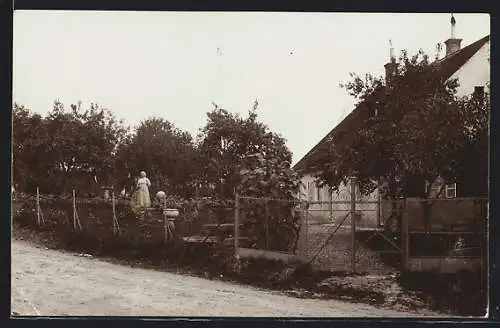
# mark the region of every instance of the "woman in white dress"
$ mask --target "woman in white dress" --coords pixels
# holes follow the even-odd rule
[[[150,197],[149,188],[151,184],[150,180],[146,177],[146,172],[142,171],[140,173],[140,177],[137,182],[137,205],[147,208],[151,206],[151,201]]]

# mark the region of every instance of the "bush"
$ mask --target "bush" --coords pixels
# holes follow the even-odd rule
[[[446,308],[449,312],[469,316],[483,316],[486,312],[487,300],[486,285],[487,285],[485,272],[479,269],[474,271],[461,271],[457,273],[449,274],[441,274],[433,272],[407,272],[401,275],[400,282],[404,289],[415,292],[434,308],[442,310]]]

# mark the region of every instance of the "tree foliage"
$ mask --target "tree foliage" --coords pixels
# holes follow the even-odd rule
[[[267,126],[258,120],[257,109],[258,104],[256,101],[247,118],[243,118],[216,106],[213,111],[207,114],[208,120],[206,126],[201,130],[199,152],[202,165],[200,180],[216,187],[212,192],[221,199],[232,199],[236,191],[240,196],[263,197],[271,198],[271,200],[254,201],[242,198],[240,204],[240,213],[243,223],[242,231],[245,237],[249,237],[255,248],[288,251],[296,246],[299,228],[299,216],[295,211],[295,199],[299,190],[300,178],[291,168],[291,153],[285,145],[285,139],[269,130]]]
[[[208,120],[199,137],[199,145],[198,149],[201,162],[203,163],[200,176],[200,180],[207,184],[215,185],[215,191],[221,198],[232,197],[235,191],[245,195],[262,196],[281,198],[285,197],[289,198],[295,195],[299,182],[299,178],[290,168],[292,154],[286,146],[284,138],[273,132],[264,124],[258,120],[257,109],[259,103],[255,102],[254,107],[249,112],[248,117],[244,118],[216,106],[211,112],[207,113]]]
[[[47,158],[46,153],[47,142],[50,138],[43,119],[40,115],[31,113],[28,109],[16,103],[13,106],[13,141],[12,146],[13,160],[12,167],[14,184],[16,184],[16,188],[23,189],[28,188],[34,191],[35,185],[51,170],[51,166],[50,162]]]
[[[101,107],[96,104],[91,104],[89,109],[82,110],[80,103],[70,106],[70,110],[65,109],[61,102],[56,101],[51,111],[44,118],[37,114],[33,114],[23,106],[17,104],[13,105],[14,159],[14,180],[24,188],[33,189],[33,185],[44,186],[46,191],[57,193],[67,191],[78,184],[83,185],[98,181],[101,185],[111,183],[111,178],[114,166],[114,155],[117,147],[128,131],[121,122],[117,120],[110,110]]]
[[[111,178],[114,167],[114,155],[119,144],[125,136],[127,131],[115,117],[111,111],[96,104],[90,104],[90,109],[81,110],[81,104],[70,106],[70,111],[65,110],[62,103],[56,102],[52,111],[47,118],[47,126],[51,139],[48,150],[52,155],[55,163],[55,170],[62,174],[64,188],[66,179],[71,176],[73,172],[81,173],[86,172],[101,184],[105,185],[114,182]]]
[[[384,79],[367,74],[364,79],[352,73],[353,80],[343,85],[349,94],[355,97],[360,110],[365,111],[364,119],[355,132],[351,131],[352,139],[348,146],[332,142],[330,149],[319,160],[320,173],[317,178],[336,189],[351,176],[356,177],[362,192],[369,193],[375,190],[381,181],[386,181],[389,186],[389,193],[393,196],[413,196],[427,198],[430,192],[425,187],[425,182],[433,182],[440,177],[447,183],[465,181],[463,176],[475,176],[467,180],[467,190],[483,191],[487,181],[487,164],[488,122],[489,104],[488,97],[483,101],[473,97],[457,97],[458,80],[454,79],[444,80],[440,71],[440,66],[430,62],[428,56],[421,51],[410,58],[404,50],[400,57],[396,73],[391,79],[389,85],[385,85]]]
[[[82,110],[81,104],[71,105],[69,110],[61,103],[56,101],[52,110],[44,117],[32,113],[21,105],[13,104],[14,133],[14,180],[22,191],[34,192],[35,186],[40,186],[43,193],[64,193],[75,187],[81,193],[98,193],[103,185],[112,185],[118,191],[124,187],[135,188],[134,179],[142,169],[146,171],[152,182],[152,196],[156,190],[164,190],[169,194],[189,198],[196,196],[211,196],[223,200],[233,200],[235,192],[245,195],[269,197],[294,200],[300,181],[299,176],[290,168],[291,154],[281,136],[271,131],[257,117],[257,102],[246,119],[217,107],[207,114],[207,124],[201,129],[196,144],[188,132],[180,130],[167,120],[156,117],[143,120],[132,133],[108,110],[91,103],[90,109]],[[202,187],[217,186],[204,190],[209,194],[202,194]]]
[[[134,181],[127,181],[127,177],[134,177],[142,170],[146,171],[151,180],[153,188],[185,197],[192,196],[194,191],[193,183],[197,169],[196,165],[196,153],[193,141],[190,134],[177,128],[170,122],[161,118],[155,117],[142,121],[138,126],[134,134],[130,135],[123,143],[117,152],[117,174],[122,177],[121,183],[125,185]]]

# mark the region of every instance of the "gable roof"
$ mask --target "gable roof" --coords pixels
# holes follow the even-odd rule
[[[294,165],[294,169],[303,173],[308,173],[316,171],[315,162],[319,155],[327,151],[331,143],[335,142],[336,146],[340,146],[348,144],[350,140],[354,137],[355,129],[360,126],[369,115],[369,111],[364,110],[367,99],[356,106],[353,111],[349,114]],[[439,66],[438,72],[444,80],[448,79],[460,68],[485,44],[491,39],[489,35],[431,64]]]

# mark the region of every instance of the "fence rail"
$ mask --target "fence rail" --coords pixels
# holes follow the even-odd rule
[[[70,197],[49,195],[43,194],[38,188],[35,195],[16,193],[13,197],[13,204],[16,212],[23,211],[17,218],[27,224],[37,226],[44,229],[68,229],[80,233],[90,233],[107,230],[114,235],[142,233],[150,241],[167,243],[181,239],[186,242],[214,243],[213,231],[209,230],[218,224],[224,230],[228,224],[232,226],[233,200],[222,201],[207,199],[192,200],[179,203],[179,210],[182,216],[177,220],[168,219],[163,204],[156,204],[152,207],[146,209],[141,217],[134,215],[131,207],[130,200],[116,197],[114,192],[110,193],[109,199],[101,198],[90,198],[78,197],[78,192],[73,190]],[[221,223],[221,217],[226,216],[227,223]]]
[[[241,212],[242,202],[259,200],[258,204],[265,207],[261,220],[251,224],[262,227],[260,243],[244,246],[239,242],[240,238],[235,238],[235,246],[238,256],[245,254],[255,256],[288,258],[303,261],[325,270],[378,272],[383,273],[404,269],[414,269],[418,263],[431,259],[429,263],[461,258],[472,258],[482,261],[485,257],[484,247],[479,245],[485,242],[485,224],[487,217],[487,198],[424,199],[410,199],[384,200],[356,199],[356,190],[351,190],[352,199],[328,201],[304,201],[238,196],[235,217],[244,227],[248,219]],[[269,212],[276,211],[277,204],[288,204],[288,209],[293,209],[300,215],[292,222],[298,229],[296,248],[275,249],[269,246],[271,242],[268,230]],[[430,216],[434,227],[443,221],[458,225],[462,222],[462,230],[454,229],[423,229],[422,224],[425,220],[423,214],[415,210],[425,206],[421,204],[431,204]],[[440,239],[443,244],[445,238],[440,236],[447,235],[446,253],[436,253],[434,238]],[[460,251],[453,250],[459,238],[466,246],[461,246]],[[245,232],[235,226],[235,236],[245,236]],[[418,234],[430,239],[426,241],[418,240]],[[477,236],[472,240],[468,235]],[[476,250],[476,254],[472,255],[472,250]],[[468,217],[462,214],[469,213]]]
[[[381,273],[402,269],[424,268],[428,262],[441,268],[453,259],[470,259],[484,264],[486,260],[486,238],[488,201],[484,198],[426,199],[412,199],[388,201],[375,201],[368,199],[356,199],[356,192],[350,192],[354,196],[347,200],[327,202],[309,202],[293,199],[262,198],[236,195],[234,200],[220,201],[207,199],[188,202],[180,209],[180,217],[176,220],[168,220],[160,207],[147,209],[144,219],[128,218],[126,213],[131,212],[128,201],[118,198],[112,192],[110,199],[105,201],[78,197],[78,193],[74,191],[71,198],[60,198],[43,195],[38,188],[36,194],[13,202],[23,201],[33,224],[43,227],[58,225],[79,232],[108,230],[114,235],[141,233],[149,240],[165,243],[177,240],[187,243],[208,243],[234,247],[237,258],[248,257],[260,257],[310,263],[314,267],[325,270]]]

